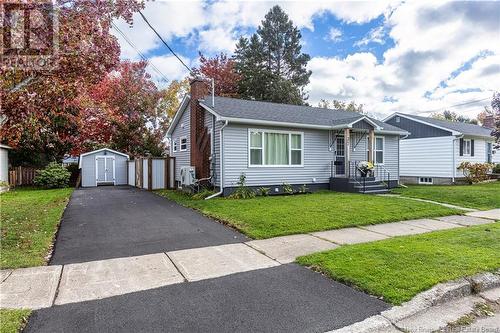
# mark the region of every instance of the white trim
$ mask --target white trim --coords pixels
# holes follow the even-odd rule
[[[185,94],[176,112],[172,121],[172,122],[167,130],[166,135],[167,138],[170,138],[174,129],[177,125],[189,102],[191,98],[189,94]]]
[[[433,183],[433,177],[418,177],[418,184],[425,185],[432,185]],[[424,179],[424,181],[421,180]],[[425,181],[426,180],[428,181]]]
[[[100,148],[102,149],[95,150],[90,152],[84,153],[79,156],[79,169],[81,169],[82,159],[82,157],[96,153],[104,151],[107,151],[126,157],[128,161],[130,159],[129,156],[130,155],[113,150],[109,148]],[[106,155],[101,155],[104,156]]]
[[[383,136],[375,136],[374,143],[374,147],[373,152],[374,156],[373,157],[373,161],[375,165],[384,165],[385,163],[385,137]],[[381,163],[377,163],[377,152],[379,152],[382,151],[382,156],[383,162]],[[382,150],[378,150],[377,148],[377,144],[376,143],[378,138],[382,139]]]
[[[212,109],[204,104],[200,102],[200,105],[208,111],[216,116],[216,121],[226,121],[234,123],[247,124],[257,126],[273,126],[288,127],[310,129],[318,129],[329,130],[349,128],[349,124],[336,125],[332,126],[324,125],[318,125],[298,123],[282,122],[276,121],[260,120],[244,118],[226,117],[222,116]],[[375,133],[382,134],[407,135],[411,134],[408,132],[403,130],[399,131],[383,130],[384,129],[377,130],[376,128]],[[355,123],[364,118],[359,118],[352,123]],[[377,124],[376,127],[380,128]]]
[[[12,149],[13,148],[7,145],[1,144],[0,143],[0,148],[8,149]]]
[[[368,118],[369,117],[364,116],[348,124],[348,127],[351,128],[352,128],[352,126],[360,121],[364,120],[373,126],[375,129],[380,130],[381,130],[381,127],[377,124]]]
[[[436,128],[444,130],[452,133],[452,135],[462,135],[462,133],[454,130],[452,129],[437,125],[418,119],[411,117],[411,115],[408,115],[396,112],[384,119],[383,122],[385,122],[389,120],[395,116],[398,116],[406,118],[411,120],[417,122]]]
[[[174,152],[178,152],[178,148],[177,141],[176,137],[174,140],[172,137],[172,151]]]
[[[304,167],[304,132],[298,131],[277,130],[269,129],[248,128],[247,139],[247,151],[248,161],[247,166],[250,168],[297,168]],[[269,165],[265,164],[265,133],[273,133],[288,134],[289,149],[289,164],[283,165]],[[262,133],[262,148],[256,148],[261,149],[262,155],[262,165],[257,165],[251,164],[251,149],[250,143],[251,141],[250,136],[252,132],[258,132]],[[291,145],[291,134],[300,135],[301,137],[301,165],[292,164],[292,158],[291,154],[292,150]],[[295,150],[300,150],[298,149],[292,149]]]
[[[179,139],[179,151],[182,152],[187,151],[188,142],[187,140],[187,136],[181,136]],[[184,149],[182,148],[183,144],[182,145],[182,140],[185,140],[185,147]]]
[[[465,139],[464,137],[463,142],[463,148],[462,146],[463,152],[463,156],[466,156],[471,157],[472,149],[472,139]],[[466,152],[467,142],[469,143],[469,151],[468,153]]]

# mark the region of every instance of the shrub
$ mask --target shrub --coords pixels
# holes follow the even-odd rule
[[[299,189],[298,193],[308,193],[309,191],[309,190],[305,184],[304,184],[300,186]]]
[[[293,194],[293,189],[291,185],[287,183],[283,183],[282,188],[284,193],[287,194]]]
[[[43,170],[36,171],[38,172],[34,180],[34,184],[46,188],[60,188],[67,187],[71,173],[65,168],[57,163],[53,162],[46,166]]]
[[[258,190],[258,194],[262,196],[268,196],[270,193],[270,188],[262,187],[261,186]]]
[[[498,174],[500,174],[500,163],[499,163],[497,164],[493,167],[493,168],[492,172]]]
[[[238,187],[237,188],[229,197],[231,199],[245,199],[254,198],[256,194],[254,191],[246,186],[246,176],[243,172],[239,177],[239,181],[237,183]]]
[[[463,172],[466,179],[469,183],[477,183],[488,179],[488,172],[492,169],[492,165],[488,163],[483,163],[461,162],[457,169]]]

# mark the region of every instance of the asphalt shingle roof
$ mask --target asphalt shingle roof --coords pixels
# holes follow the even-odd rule
[[[492,129],[473,124],[436,119],[428,117],[418,116],[412,115],[408,115],[409,117],[424,121],[431,124],[449,129],[455,131],[459,132],[465,135],[478,136],[487,136],[485,137],[491,136]]]
[[[329,126],[349,124],[358,119],[363,117],[363,115],[348,111],[328,109],[317,107],[303,106],[257,101],[239,99],[223,97],[215,97],[215,106],[212,108],[212,96],[206,96],[203,103],[212,109],[218,114],[223,117],[259,120],[298,124]],[[383,130],[405,132],[404,130],[375,119],[367,117],[371,120],[379,125]]]

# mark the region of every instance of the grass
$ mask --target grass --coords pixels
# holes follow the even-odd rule
[[[0,309],[0,333],[15,333],[19,332],[23,329],[27,322],[28,317],[31,313],[31,310],[24,309],[20,310],[4,309]]]
[[[487,210],[496,208],[500,208],[500,181],[471,185],[437,185],[433,186],[411,185],[406,188],[401,188],[393,190],[393,193],[397,193],[404,196],[437,201],[469,208],[473,208],[481,210]]]
[[[451,280],[470,275],[483,271],[491,271],[500,268],[500,222],[495,224],[456,229],[412,236],[398,237],[371,243],[343,246],[337,249],[298,258],[298,263],[312,267],[325,273],[334,279],[347,283],[394,304],[399,304],[410,299],[417,294],[430,288],[438,283]]]
[[[1,252],[0,269],[38,266],[46,264],[46,257],[52,246],[54,236],[64,209],[73,190],[72,188],[46,190],[29,188],[17,188],[0,195],[1,211],[1,237],[0,248]]]
[[[217,198],[209,200],[195,200],[181,192],[173,191],[159,191],[158,193],[181,204],[198,210],[204,214],[224,222],[253,238],[258,239],[294,234],[333,229],[419,218],[441,216],[461,213],[461,211],[433,204],[418,202],[399,198],[347,193],[331,192],[321,192],[305,195],[258,197],[251,199],[235,199]]]

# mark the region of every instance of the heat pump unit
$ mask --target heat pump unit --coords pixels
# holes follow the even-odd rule
[[[195,174],[195,167],[191,166],[184,166],[186,167],[181,167],[180,172],[181,182],[181,186],[188,186],[193,185],[196,179]]]

